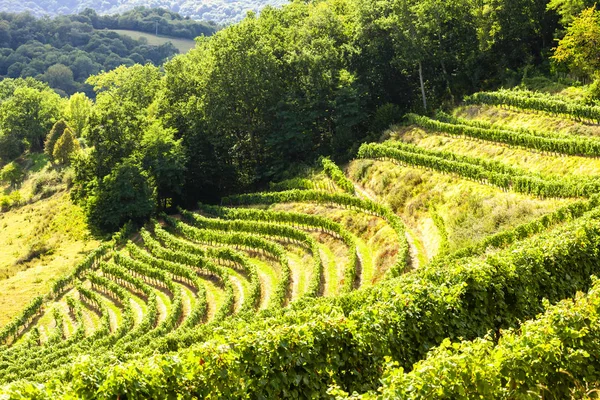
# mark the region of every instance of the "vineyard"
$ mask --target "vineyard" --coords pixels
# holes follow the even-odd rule
[[[466,99],[466,107],[518,114],[544,121],[545,130],[499,123],[458,109],[452,114],[439,113],[433,118],[409,113],[406,124],[389,129],[381,142],[361,145],[354,160],[344,169],[326,157],[308,175],[272,184],[269,191],[225,197],[219,205],[200,204],[194,209],[157,217],[138,231],[124,229],[88,255],[67,276],[57,277],[49,293],[35,298],[0,331],[0,398],[318,398],[561,398],[593,397],[600,384],[600,284],[594,276],[600,275],[600,137],[572,133],[579,128],[599,133],[600,110],[556,97],[519,90],[476,94]]]

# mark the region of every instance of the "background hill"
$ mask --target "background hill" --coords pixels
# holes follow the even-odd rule
[[[76,14],[88,8],[94,9],[101,14],[113,14],[126,12],[140,6],[155,8],[162,8],[170,10],[197,20],[212,21],[221,24],[227,24],[242,20],[248,11],[258,12],[267,5],[279,6],[285,4],[287,0],[245,0],[237,1],[215,0],[155,0],[151,1],[133,0],[108,0],[100,2],[87,0],[72,0],[66,1],[40,0],[23,2],[15,0],[2,0],[0,4],[0,9],[9,12],[21,12],[28,11],[36,16],[49,15]]]

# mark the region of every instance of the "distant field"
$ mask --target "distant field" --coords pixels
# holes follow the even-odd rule
[[[137,40],[144,38],[147,40],[148,44],[157,46],[169,42],[171,42],[179,51],[182,54],[187,52],[195,47],[195,41],[190,39],[174,38],[166,36],[156,36],[156,35],[138,31],[117,29],[107,29],[105,30],[113,31],[122,35],[125,35]]]

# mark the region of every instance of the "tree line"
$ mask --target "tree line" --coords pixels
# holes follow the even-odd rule
[[[85,80],[91,75],[111,70],[121,65],[128,65],[152,63],[158,65],[180,52],[169,42],[159,46],[149,45],[145,40],[139,40],[104,29],[127,29],[155,33],[157,29],[160,35],[193,38],[200,36],[210,36],[216,31],[217,27],[186,19],[175,13],[165,11],[140,8],[121,15],[99,16],[95,11],[88,9],[76,15],[58,16],[54,18],[37,18],[27,13],[16,14],[0,12],[0,77],[22,78],[33,77],[47,83],[62,95],[70,95],[81,90],[93,98],[94,93],[90,85],[85,84]]]

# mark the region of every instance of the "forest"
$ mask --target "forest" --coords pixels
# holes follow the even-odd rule
[[[179,52],[171,43],[155,46],[104,29],[125,29],[156,33],[156,24],[161,35],[177,37],[192,38],[205,35],[209,36],[215,32],[215,27],[185,19],[174,13],[140,8],[122,15],[100,16],[93,10],[86,10],[79,14],[52,18],[37,18],[29,14],[0,13],[0,76],[9,78],[30,77],[47,83],[65,97],[81,91],[93,97],[94,93],[91,86],[85,83],[87,78],[102,71],[109,71],[121,65],[147,64],[162,65],[165,61]]]
[[[100,3],[88,0],[57,1],[38,0],[30,2],[19,2],[15,0],[1,0],[0,9],[10,12],[23,12],[27,11],[38,17],[45,15],[54,16],[68,14],[77,14],[88,8],[94,10],[103,15],[124,14],[134,9],[142,7],[160,8],[171,11],[196,20],[225,25],[239,21],[245,17],[248,11],[258,12],[267,5],[278,6],[285,4],[286,0],[236,0],[232,1],[218,0],[181,0],[173,1],[155,0],[151,1],[131,0],[108,0]]]

